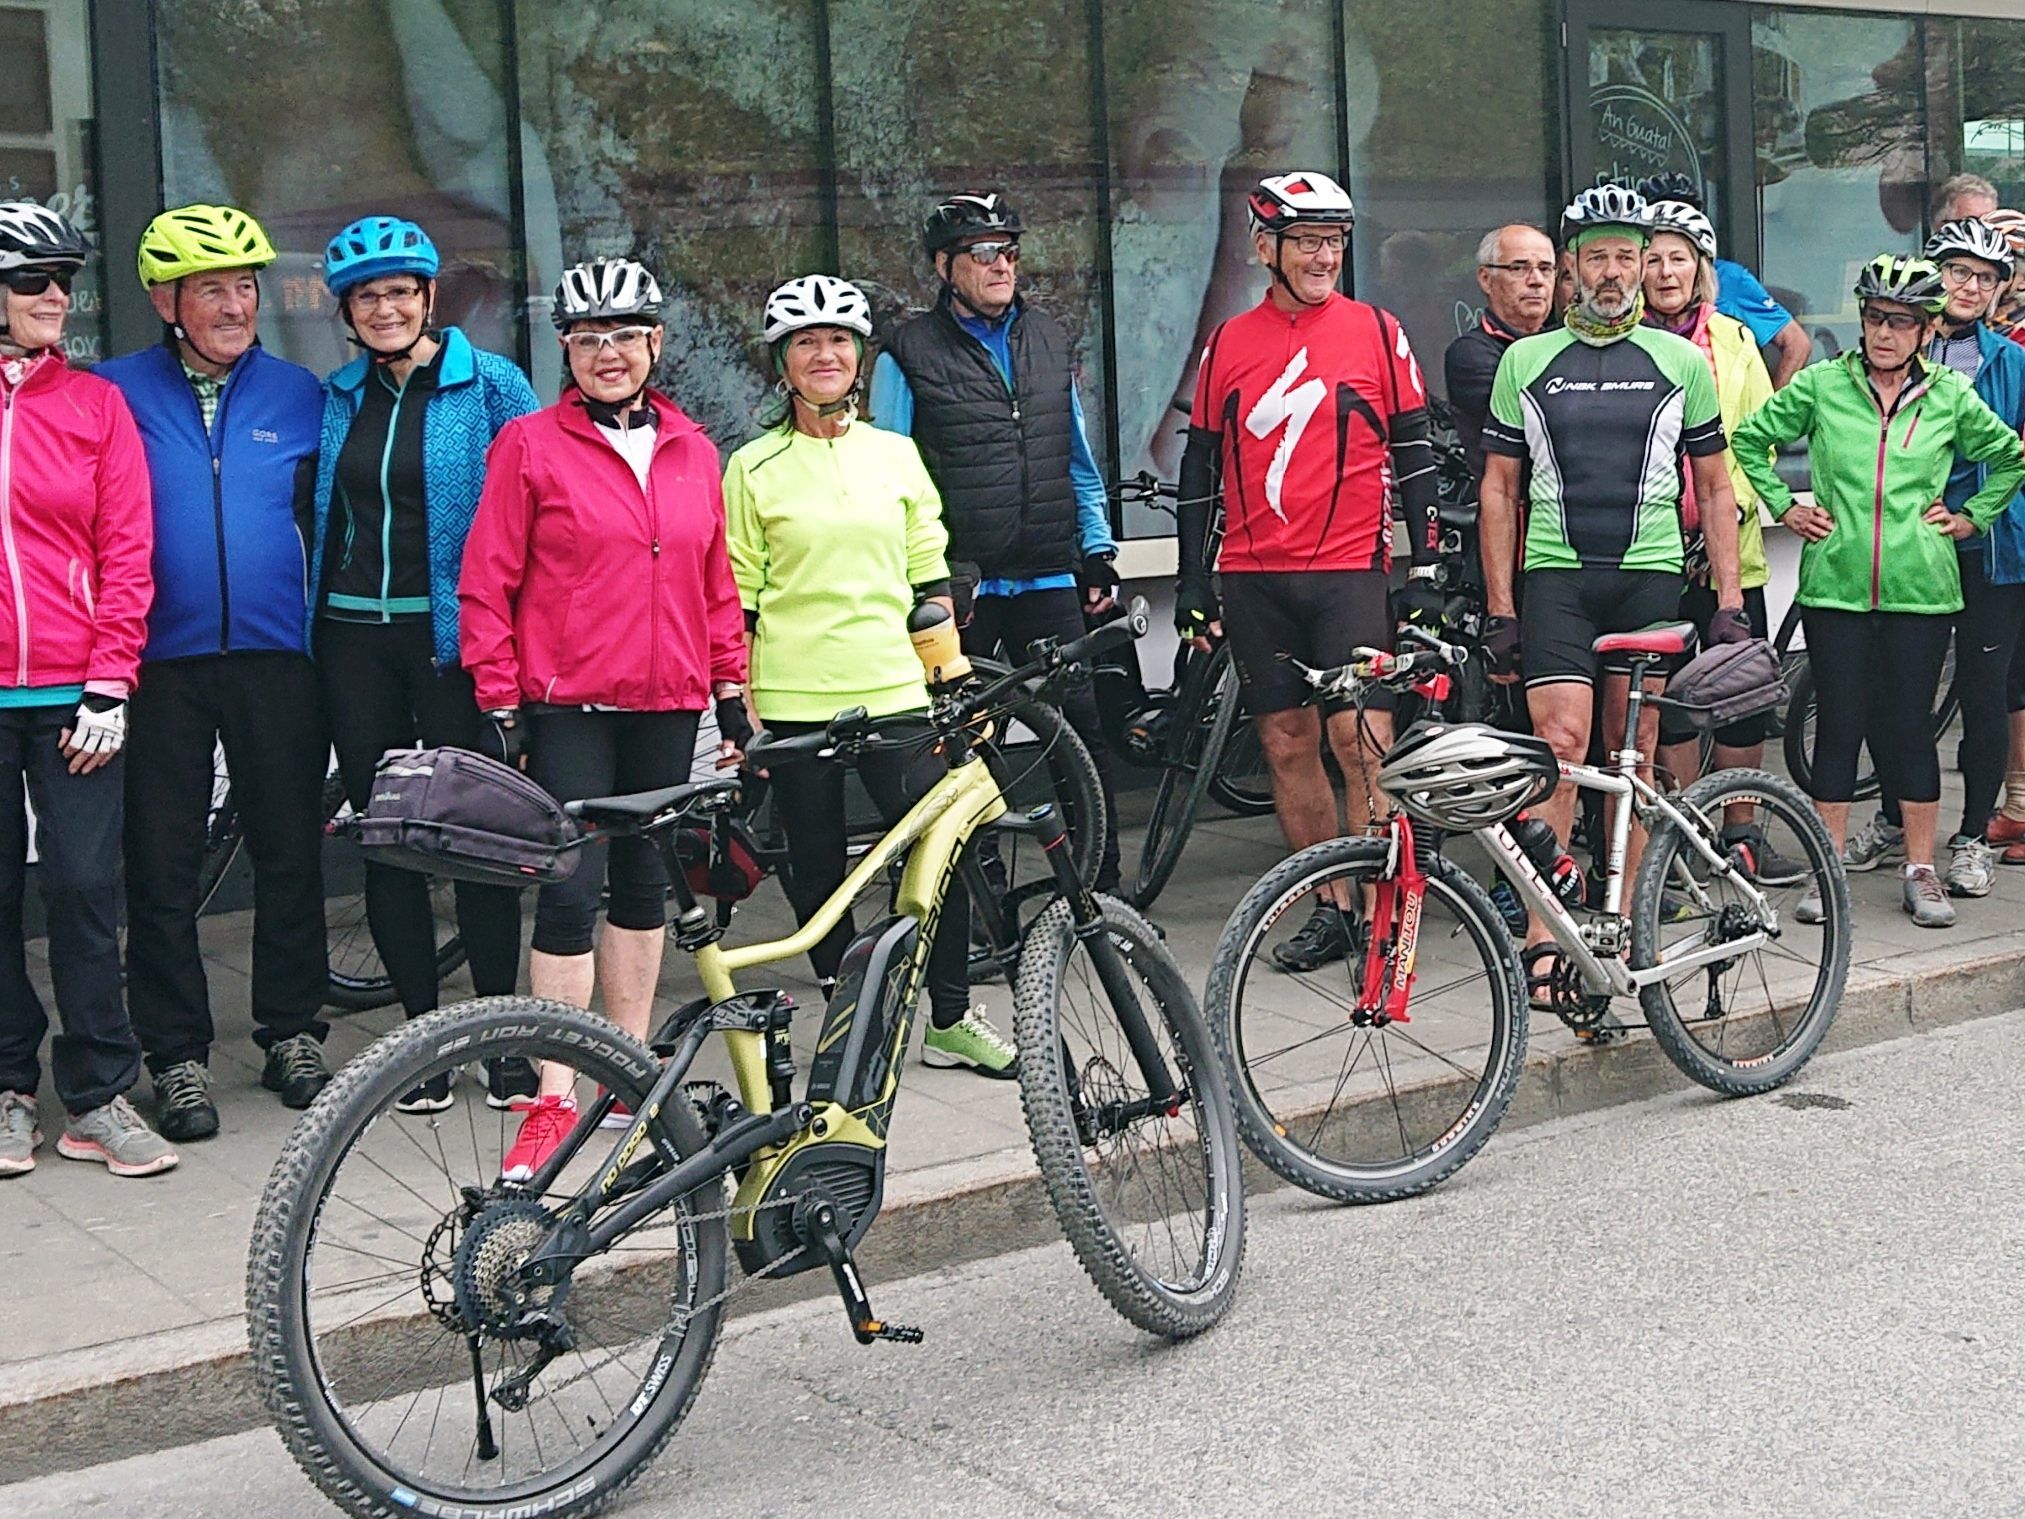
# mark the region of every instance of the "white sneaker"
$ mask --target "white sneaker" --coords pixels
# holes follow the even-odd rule
[[[1944,928],[1954,925],[1955,914],[1941,880],[1931,866],[1919,866],[1904,876],[1902,883],[1902,906],[1917,927]]]
[[[1946,889],[1951,896],[1979,898],[1989,894],[1993,887],[1996,857],[1996,850],[1983,839],[1957,833],[1949,842],[1951,859],[1944,877]]]
[[[1845,870],[1851,872],[1867,872],[1883,864],[1904,860],[1903,829],[1888,822],[1880,810],[1862,827],[1851,834],[1844,847],[1843,860]]]

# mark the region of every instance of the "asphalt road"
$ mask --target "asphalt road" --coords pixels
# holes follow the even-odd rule
[[[693,1417],[621,1512],[629,1516],[1363,1515],[1984,1516],[2025,1512],[2025,1279],[2020,1273],[2025,1196],[2025,1109],[2016,1090],[2025,1011],[1821,1060],[1786,1094],[1734,1104],[1689,1093],[1503,1137],[1432,1198],[1351,1212],[1281,1190],[1257,1202],[1241,1300],[1225,1325],[1186,1347],[1152,1345],[1110,1315],[1061,1245],[904,1282],[874,1283],[874,1305],[929,1332],[925,1346],[857,1348],[826,1301],[747,1319],[727,1336]],[[331,1513],[265,1431],[1,1489],[0,1512],[17,1519],[111,1515],[285,1519]]]

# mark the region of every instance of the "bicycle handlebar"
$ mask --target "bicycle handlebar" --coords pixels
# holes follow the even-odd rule
[[[1290,658],[1290,662],[1317,695],[1338,699],[1352,696],[1362,687],[1374,684],[1396,689],[1409,689],[1432,673],[1462,666],[1469,658],[1468,649],[1448,642],[1424,630],[1410,625],[1399,628],[1399,637],[1424,645],[1419,651],[1391,652],[1369,648],[1354,649],[1350,663],[1330,669],[1317,669]]]

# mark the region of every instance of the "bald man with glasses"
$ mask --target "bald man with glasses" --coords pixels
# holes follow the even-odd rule
[[[1551,316],[1557,251],[1545,232],[1528,224],[1514,223],[1487,232],[1477,249],[1477,278],[1487,302],[1476,326],[1456,338],[1445,351],[1444,367],[1448,399],[1473,480],[1481,484],[1484,462],[1481,434],[1498,365],[1506,349],[1518,338],[1540,332]]]

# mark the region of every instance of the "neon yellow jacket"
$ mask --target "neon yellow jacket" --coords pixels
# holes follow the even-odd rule
[[[728,549],[739,595],[753,630],[750,684],[756,711],[765,721],[820,722],[859,704],[876,717],[928,706],[923,670],[905,626],[915,600],[913,587],[947,579],[946,536],[939,496],[912,440],[858,420],[836,439],[818,439],[794,430],[769,430],[733,453],[724,480]]]
[[[1741,423],[1773,397],[1774,389],[1756,342],[1744,324],[1717,312],[1709,316],[1708,333],[1714,364],[1717,395],[1725,436],[1732,441],[1723,457],[1735,496],[1740,517],[1739,536],[1740,583],[1743,588],[1763,587],[1769,579],[1757,490],[1736,456],[1735,434]]]

